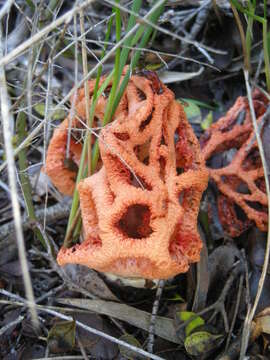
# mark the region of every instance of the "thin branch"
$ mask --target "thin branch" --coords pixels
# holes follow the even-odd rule
[[[46,215],[47,223],[55,222],[60,219],[66,218],[68,216],[70,208],[70,202],[66,202],[68,203],[58,203],[55,205],[49,207],[49,208],[38,210],[35,213],[37,222],[42,222],[46,211]],[[10,222],[0,227],[0,241],[5,238],[9,236],[13,236],[14,226],[14,222]],[[32,227],[32,223],[28,221],[30,220],[29,219],[27,215],[23,217],[22,222],[22,227],[24,231],[29,229]]]
[[[232,321],[230,327],[226,342],[225,348],[225,352],[227,351],[229,346],[233,331],[239,310],[240,302],[243,288],[244,276],[242,275],[241,274],[240,278],[237,295],[235,307]]]
[[[9,13],[10,9],[14,2],[14,0],[7,0],[3,6],[2,7],[0,11],[0,22],[4,16]]]
[[[13,215],[18,249],[18,252],[22,273],[26,293],[26,297],[29,301],[29,308],[34,325],[38,327],[38,319],[34,301],[34,296],[28,266],[24,241],[23,233],[18,195],[16,180],[15,162],[12,144],[12,136],[10,130],[10,123],[14,122],[12,114],[10,113],[9,104],[9,96],[8,94],[6,80],[4,67],[0,65],[0,89],[1,111],[6,158],[7,158],[9,184],[11,192],[11,198]],[[0,23],[0,57],[4,56],[3,55],[2,28]]]
[[[24,316],[19,316],[18,318],[13,321],[10,322],[6,325],[1,328],[0,329],[0,336],[2,336],[7,330],[16,325],[20,323],[24,320]]]
[[[162,295],[163,289],[165,285],[165,280],[159,280],[158,283],[157,287],[156,296],[153,306],[150,320],[149,331],[148,341],[147,345],[147,349],[151,354],[153,351],[154,342],[155,330],[155,326],[156,318],[159,307],[160,300]]]
[[[1,188],[6,192],[8,197],[10,197],[11,193],[11,192],[8,186],[0,179],[0,188]],[[25,204],[23,199],[19,196],[18,195],[18,200],[20,204],[23,208],[25,208]],[[0,228],[1,230],[1,226]]]
[[[93,2],[95,0],[87,0],[82,3],[74,7],[59,18],[48,25],[33,36],[24,42],[5,56],[0,59],[0,66],[6,65],[12,61],[23,53],[29,48],[39,41],[49,33],[64,23],[69,23],[73,18],[73,16]]]

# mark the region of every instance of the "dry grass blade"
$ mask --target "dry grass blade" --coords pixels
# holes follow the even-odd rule
[[[58,299],[57,301],[62,304],[67,305],[75,306],[82,309],[85,309],[113,317],[126,322],[132,325],[147,331],[149,330],[149,325],[151,321],[151,314],[145,311],[140,310],[125,304],[122,304],[114,302],[101,300],[75,299]],[[155,328],[154,333],[158,336],[162,338],[178,344],[180,343],[180,339],[176,336],[174,324],[172,319],[167,318],[159,316],[155,316]]]
[[[48,223],[56,221],[67,217],[69,213],[70,206],[70,202],[68,201],[65,203],[58,203],[47,208],[36,211],[36,218],[38,222],[43,222],[45,215]],[[1,226],[0,231],[0,243],[2,239],[4,239],[11,238],[13,235],[14,227],[12,221]],[[28,216],[24,216],[22,219],[22,223],[23,229],[24,231],[31,228],[33,223],[29,222]],[[13,239],[9,239],[11,243],[12,240]]]
[[[14,2],[14,0],[9,0],[5,2],[5,3],[2,7],[0,13],[0,21],[8,12],[9,14],[10,9]]]
[[[154,344],[154,339],[156,323],[160,300],[162,295],[163,289],[165,285],[165,280],[159,280],[157,287],[156,296],[153,304],[149,327],[149,333],[147,345],[147,349],[149,352],[153,352]]]
[[[19,324],[20,323],[24,320],[24,316],[19,316],[18,318],[13,321],[9,322],[7,325],[3,326],[0,330],[0,336],[1,336],[9,329],[15,325]]]
[[[247,93],[251,116],[252,121],[255,133],[260,155],[263,167],[266,190],[268,201],[268,231],[264,262],[256,296],[252,307],[248,313],[246,318],[242,335],[242,339],[240,355],[240,360],[244,359],[248,345],[251,327],[251,323],[253,319],[261,296],[267,272],[269,262],[270,244],[270,233],[269,229],[270,221],[270,190],[267,165],[264,153],[264,150],[259,131],[254,108],[252,98],[251,90],[249,82],[249,74],[248,70],[244,70],[244,74]]]
[[[6,158],[7,158],[8,174],[9,184],[11,192],[11,198],[13,215],[18,249],[19,258],[21,266],[23,279],[27,298],[29,302],[29,308],[34,325],[38,327],[38,316],[35,307],[34,296],[27,262],[26,251],[24,241],[21,217],[16,181],[16,170],[12,144],[12,135],[10,129],[10,124],[13,123],[13,119],[9,109],[9,99],[4,67],[0,66],[0,89],[1,111]],[[3,56],[2,29],[0,24],[0,56]]]
[[[38,358],[35,360],[79,360],[84,359],[84,356],[78,355],[73,355],[71,356],[62,356],[50,357],[52,356],[48,357]]]
[[[6,56],[2,56],[2,58],[0,61],[0,66],[6,65],[12,61],[23,53],[37,42],[39,41],[49,33],[53,30],[57,28],[59,26],[64,23],[68,23],[72,20],[73,16],[77,13],[82,9],[86,7],[93,2],[95,1],[93,0],[88,0],[83,2],[79,5],[75,6],[70,10],[56,20],[52,22],[33,36],[24,42],[8,54]]]

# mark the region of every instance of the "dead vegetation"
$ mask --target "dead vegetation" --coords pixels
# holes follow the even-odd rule
[[[131,6],[129,1],[36,1],[7,0],[1,2],[0,17],[0,96],[1,104],[0,163],[0,357],[4,359],[120,359],[124,358],[181,359],[199,358],[204,359],[269,359],[270,307],[270,284],[268,262],[270,242],[267,238],[269,192],[268,171],[270,164],[268,70],[269,35],[267,25],[267,2],[248,1],[244,9],[235,1],[204,0],[200,1],[167,1],[147,45],[140,48],[139,43],[126,45],[129,35],[133,36],[141,24],[149,25],[149,13],[163,2],[144,1],[131,32],[126,32]],[[85,86],[87,79],[96,78],[99,66],[102,65],[102,74],[108,74],[114,68],[118,49],[129,48],[127,63],[132,62],[137,51],[141,51],[137,69],[155,70],[183,105],[197,138],[206,139],[211,124],[216,122],[235,102],[238,96],[245,96],[245,116],[248,112],[248,136],[252,133],[249,158],[247,172],[259,164],[260,172],[255,185],[264,194],[263,209],[255,207],[256,212],[263,211],[264,226],[259,230],[253,219],[247,218],[240,207],[230,203],[229,214],[234,217],[236,226],[244,224],[239,232],[230,232],[232,223],[226,223],[226,212],[220,220],[218,200],[222,192],[212,177],[202,198],[198,220],[200,235],[204,245],[199,263],[191,266],[188,272],[167,280],[157,281],[138,279],[135,287],[119,278],[115,278],[79,265],[68,265],[62,268],[56,263],[56,256],[66,237],[71,198],[60,194],[42,171],[53,130],[74,110],[77,89]],[[231,163],[247,137],[226,146],[211,157],[211,166],[215,171]],[[230,186],[244,198],[249,195],[247,189],[234,178],[240,175],[236,172],[219,181]],[[106,35],[108,22],[116,16],[118,8],[122,23],[120,36],[114,28]],[[255,88],[264,98],[264,114],[258,114],[252,98]],[[95,139],[100,137],[101,123],[90,126],[91,140],[90,150],[96,151]],[[68,135],[82,141],[86,131],[79,128]],[[77,241],[81,232],[73,226],[71,240]],[[239,114],[235,117],[237,126],[242,126],[244,119]],[[77,173],[76,164],[68,162],[69,166]],[[263,125],[256,121],[260,115],[263,119]],[[74,215],[78,221],[80,214],[78,210]]]

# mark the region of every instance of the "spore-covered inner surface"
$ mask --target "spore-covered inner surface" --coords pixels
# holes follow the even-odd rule
[[[148,206],[139,204],[129,206],[126,211],[122,217],[117,223],[117,227],[123,234],[129,238],[137,239],[141,239],[149,236],[152,232],[150,225],[150,218],[151,214]]]

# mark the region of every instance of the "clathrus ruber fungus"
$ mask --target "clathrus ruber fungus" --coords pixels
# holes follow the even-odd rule
[[[73,105],[75,109],[74,114],[72,119],[70,119],[71,113],[60,125],[54,132],[48,148],[46,162],[44,169],[45,173],[49,176],[52,182],[60,192],[66,195],[72,195],[75,189],[77,172],[81,157],[83,133],[87,129],[86,122],[86,116],[85,112],[86,108],[85,101],[85,93],[84,88],[80,88],[75,96],[75,100]],[[101,126],[103,120],[107,99],[106,93],[99,97],[95,107],[93,126]],[[88,82],[89,90],[89,98],[91,99],[94,91],[96,80],[92,80]],[[118,107],[115,116],[124,108],[123,98]],[[69,149],[67,157],[66,151],[69,131],[70,131]],[[100,85],[104,82],[105,78],[103,77],[100,81]],[[95,141],[94,135],[91,142]]]
[[[198,261],[202,244],[197,228],[197,218],[201,196],[207,185],[208,173],[205,167],[199,144],[187,120],[182,106],[176,101],[172,92],[160,82],[155,73],[144,73],[140,75],[133,75],[130,79],[113,122],[103,128],[100,133],[99,144],[103,166],[97,173],[81,181],[78,186],[83,225],[83,242],[68,248],[62,247],[56,259],[61,266],[70,263],[82,264],[103,272],[107,272],[127,277],[139,277],[151,279],[164,279],[187,271],[190,263]],[[59,170],[63,167],[65,147],[64,141]],[[51,143],[56,143],[59,130],[56,130]],[[54,181],[54,185],[64,190]],[[49,147],[49,154],[53,151]]]
[[[219,191],[217,199],[219,218],[225,232],[232,237],[237,237],[251,225],[255,223],[258,228],[263,231],[267,231],[267,199],[263,169],[253,127],[247,98],[243,97],[239,97],[227,113],[209,128],[203,135],[200,140],[203,156],[207,162],[210,178],[216,185]],[[253,94],[253,105],[255,110],[258,126],[263,130],[264,115],[269,104],[267,100],[257,89]]]

